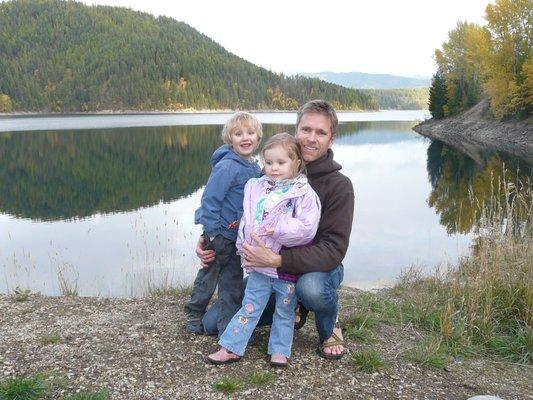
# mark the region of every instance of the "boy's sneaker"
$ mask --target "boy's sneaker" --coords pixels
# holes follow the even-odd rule
[[[191,320],[193,321],[188,321],[186,325],[186,331],[189,333],[199,335],[203,335],[204,333],[204,329],[202,324],[200,320]]]

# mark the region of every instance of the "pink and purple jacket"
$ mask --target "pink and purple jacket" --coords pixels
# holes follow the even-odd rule
[[[260,236],[268,248],[279,254],[282,247],[296,247],[306,245],[311,243],[317,231],[321,213],[321,207],[319,198],[309,184],[305,175],[299,175],[296,179],[274,182],[266,176],[249,179],[244,188],[243,214],[240,222],[236,245],[239,254],[242,254],[242,248],[243,242],[252,244],[251,233],[254,232]],[[274,267],[246,267],[247,272],[255,271],[272,277],[295,282],[298,276],[280,273]],[[270,236],[265,234],[267,230],[274,230]],[[270,201],[270,207],[264,205]]]

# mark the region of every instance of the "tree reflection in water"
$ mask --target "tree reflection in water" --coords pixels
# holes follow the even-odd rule
[[[482,158],[482,163],[478,164],[469,157],[450,147],[438,141],[433,141],[428,148],[427,155],[427,162],[428,178],[432,186],[432,190],[427,203],[435,209],[440,216],[440,222],[446,228],[448,233],[469,233],[485,212],[499,204],[514,202],[516,222],[509,226],[520,227],[520,221],[530,217],[532,202],[531,194],[533,190],[533,167],[516,158],[494,153],[485,153]],[[517,191],[527,195],[521,197],[520,201],[514,201]]]

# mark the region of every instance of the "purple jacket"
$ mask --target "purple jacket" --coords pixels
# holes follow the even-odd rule
[[[268,193],[280,188],[280,185],[287,185],[286,181],[274,183],[265,176],[250,179],[245,185],[244,192],[243,215],[240,222],[236,245],[238,253],[242,253],[243,242],[252,244],[251,233],[255,232],[262,238],[266,246],[278,254],[282,247],[296,247],[311,243],[317,231],[321,213],[320,199],[309,184],[305,175],[300,175],[293,180],[293,185],[282,195],[280,200],[268,213],[267,217],[258,216],[258,204]],[[277,269],[272,267],[246,267],[247,272],[254,271],[273,277],[296,281],[296,276],[285,274],[278,275]],[[265,235],[265,230],[274,229],[273,235]]]

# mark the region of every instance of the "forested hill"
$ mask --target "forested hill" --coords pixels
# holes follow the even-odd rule
[[[339,109],[375,109],[378,105],[368,94],[306,77],[287,77],[256,66],[230,53],[212,40],[186,24],[166,17],[155,18],[151,15],[122,8],[102,6],[86,6],[80,3],[55,0],[18,0],[0,4],[0,111],[86,111],[131,109],[148,110],[176,110],[185,108],[206,109],[294,109],[307,100],[313,98],[323,98],[332,102]]]

